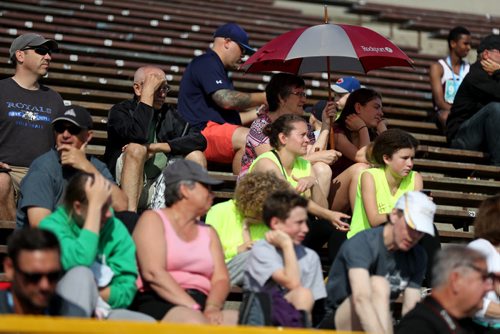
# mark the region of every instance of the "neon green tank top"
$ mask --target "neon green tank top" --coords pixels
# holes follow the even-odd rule
[[[301,178],[306,177],[311,175],[311,165],[309,161],[301,157],[298,157],[295,159],[291,174],[287,175],[281,163],[273,152],[274,151],[269,151],[260,155],[254,160],[249,169],[250,174],[254,168],[255,164],[260,160],[265,158],[269,159],[275,163],[285,177],[287,181],[291,184],[294,189],[297,185],[297,181],[294,180],[292,176],[298,179]],[[311,193],[310,189],[301,195],[310,199]]]
[[[347,235],[347,238],[351,238],[356,234],[361,231],[371,228],[371,226],[368,220],[361,194],[361,175],[364,173],[368,173],[372,174],[375,184],[377,208],[379,214],[390,213],[392,209],[395,205],[399,197],[408,191],[414,190],[415,186],[415,171],[411,171],[410,174],[403,179],[397,191],[394,195],[391,194],[385,174],[385,168],[381,167],[382,168],[371,168],[364,171],[360,175],[358,182],[356,197],[351,223],[350,230]]]

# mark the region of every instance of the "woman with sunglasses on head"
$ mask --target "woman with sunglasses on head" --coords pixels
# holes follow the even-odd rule
[[[474,236],[475,240],[468,244],[469,247],[479,251],[486,256],[488,271],[493,282],[493,290],[488,292],[483,299],[483,307],[475,316],[474,321],[485,327],[484,333],[500,333],[500,227],[498,223],[500,220],[500,194],[486,199],[481,204],[478,212],[474,221]]]
[[[135,256],[135,245],[128,231],[121,221],[115,218],[111,209],[111,183],[99,174],[90,174],[81,172],[72,177],[68,184],[61,204],[55,211],[40,222],[39,228],[53,232],[59,240],[61,247],[61,263],[65,271],[80,266],[89,268],[93,274],[89,282],[86,276],[81,276],[79,284],[83,286],[94,285],[95,292],[96,316],[104,318],[147,320],[152,321],[153,319],[145,315],[125,310],[131,303],[137,290],[135,282],[138,275],[138,271]]]
[[[267,109],[261,108],[258,113],[258,117],[251,125],[246,141],[245,152],[242,158],[242,165],[240,177],[247,173],[250,166],[255,159],[262,154],[272,149],[267,135],[263,133],[264,127],[273,122],[281,116],[286,114],[290,114],[304,116],[304,106],[306,102],[305,83],[301,77],[292,74],[284,73],[273,74],[273,76],[266,87],[266,96],[269,108]],[[308,133],[309,143],[304,156],[306,160],[310,161],[317,176],[319,184],[322,189],[324,194],[328,194],[330,190],[331,178],[331,170],[330,165],[336,161],[341,154],[333,150],[326,150],[330,127],[330,114],[334,115],[336,111],[334,102],[332,102],[326,104],[322,113],[322,123],[318,140],[316,141],[313,127],[308,125]]]
[[[249,172],[264,172],[271,171],[281,178],[285,179],[294,189],[309,199],[308,210],[310,214],[322,219],[310,223],[310,232],[303,243],[311,248],[317,250],[321,248],[335,229],[345,232],[349,230],[349,225],[341,220],[350,217],[340,212],[331,211],[327,209],[326,197],[318,183],[315,172],[311,166],[311,163],[303,158],[309,143],[307,123],[304,118],[291,114],[281,116],[272,123],[266,126],[264,133],[268,136],[273,150],[261,154],[250,166]]]

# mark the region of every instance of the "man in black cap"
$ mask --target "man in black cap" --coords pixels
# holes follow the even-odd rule
[[[447,123],[446,137],[452,148],[483,151],[489,153],[492,165],[500,165],[500,123],[500,35],[489,35],[482,40],[478,48],[478,60],[470,67],[470,71],[465,77],[456,95]]]
[[[242,127],[241,124],[248,124],[256,118],[255,110],[244,113],[247,109],[267,103],[264,92],[258,93],[247,93],[236,91],[226,71],[237,69],[241,62],[242,57],[246,54],[251,54],[255,51],[248,46],[248,35],[241,27],[234,23],[228,23],[219,27],[214,34],[213,47],[204,54],[195,58],[187,67],[182,78],[179,89],[178,110],[184,120],[196,128],[201,130],[207,141],[207,148],[204,153],[208,161],[233,164],[233,172],[237,174],[241,167],[241,157],[244,151],[245,144],[248,128]]]
[[[92,156],[88,159],[85,153],[85,148],[92,137],[92,119],[89,113],[85,108],[78,106],[72,106],[67,108],[63,114],[52,121],[56,146],[33,161],[26,176],[21,183],[20,196],[17,213],[17,227],[32,226],[38,226],[39,222],[53,211],[63,195],[68,180],[78,171],[94,174],[100,173],[112,183],[112,206],[115,211],[122,211],[127,209],[127,199],[124,193],[116,185],[111,174],[104,163]]]
[[[12,77],[0,80],[0,220],[15,220],[15,201],[21,180],[27,173],[28,167],[35,158],[47,151],[54,145],[50,123],[64,108],[63,100],[59,94],[38,83],[39,79],[47,74],[51,59],[51,53],[57,49],[57,42],[47,39],[37,34],[29,33],[17,37],[10,46],[10,60],[15,67],[15,73]]]

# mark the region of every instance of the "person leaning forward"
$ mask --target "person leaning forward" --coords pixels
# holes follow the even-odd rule
[[[255,51],[248,46],[248,35],[241,27],[234,23],[228,23],[219,27],[214,34],[213,47],[204,54],[193,59],[186,69],[180,84],[178,107],[179,112],[183,118],[193,126],[202,130],[202,134],[207,138],[207,148],[204,153],[208,161],[233,164],[233,172],[238,175],[241,165],[241,157],[244,152],[246,137],[249,129],[240,125],[251,123],[256,117],[255,110],[245,112],[246,110],[266,103],[265,92],[246,93],[235,90],[227,72],[238,68],[242,58],[245,54],[251,54]]]

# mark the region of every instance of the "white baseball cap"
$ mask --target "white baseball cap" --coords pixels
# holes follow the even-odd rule
[[[406,223],[413,229],[434,236],[434,227],[433,223],[436,206],[432,200],[426,195],[418,191],[409,191],[402,195],[398,200],[394,208],[403,210]]]

